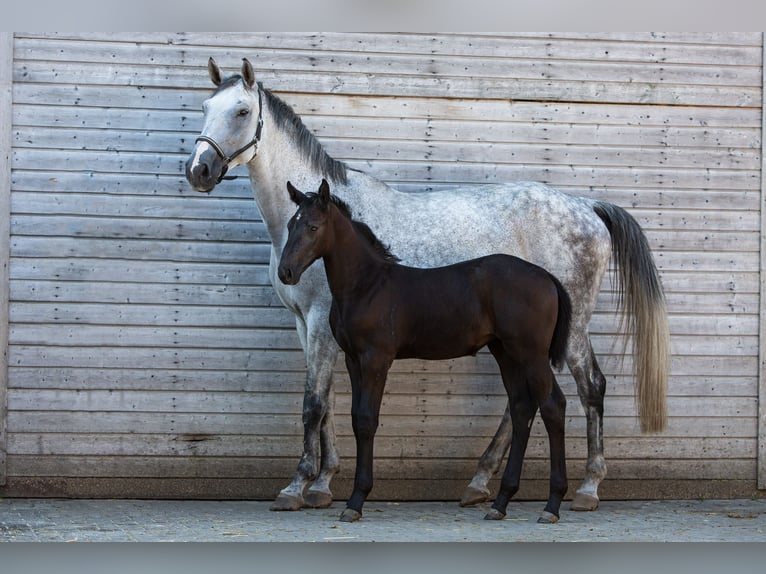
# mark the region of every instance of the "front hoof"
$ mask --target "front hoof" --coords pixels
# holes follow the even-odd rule
[[[304,506],[309,508],[318,509],[327,508],[331,506],[333,501],[332,494],[328,492],[308,490],[304,498]]]
[[[554,514],[547,511],[543,511],[537,521],[537,523],[542,524],[554,524],[559,521],[559,517]]]
[[[486,502],[490,497],[490,493],[488,489],[483,490],[470,486],[468,486],[465,490],[459,504],[462,507],[470,506]]]
[[[507,515],[494,508],[491,508],[485,516],[483,520],[503,520],[505,517]]]
[[[339,520],[342,522],[353,522],[357,521],[363,517],[361,513],[347,507],[342,513]]]
[[[271,511],[296,511],[301,509],[304,503],[302,497],[280,493],[272,504],[270,508]]]
[[[599,497],[583,493],[576,493],[574,498],[571,503],[570,510],[575,511],[593,511],[597,509],[599,505]]]

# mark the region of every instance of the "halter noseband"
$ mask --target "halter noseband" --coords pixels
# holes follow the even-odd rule
[[[261,136],[263,123],[262,108],[262,97],[260,89],[258,89],[259,109],[256,132],[252,140],[248,143],[237,150],[230,155],[226,155],[220,145],[213,138],[203,135],[201,135],[196,138],[195,142],[203,141],[209,144],[215,151],[224,163],[222,171],[217,181],[218,184],[224,179],[236,179],[236,176],[231,176],[225,177],[231,162],[238,156],[252,147],[254,148],[254,158],[256,153]]]

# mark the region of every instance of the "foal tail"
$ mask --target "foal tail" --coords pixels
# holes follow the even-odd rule
[[[557,319],[549,350],[549,358],[553,366],[557,369],[562,369],[565,362],[571,322],[572,310],[572,306],[570,296],[562,284],[556,277],[549,273],[548,275],[556,287],[558,298],[558,312]]]
[[[616,268],[614,272],[618,285],[618,310],[621,316],[620,327],[627,321],[627,333],[632,333],[633,353],[635,362],[636,390],[639,418],[642,432],[658,432],[666,429],[667,419],[666,393],[670,359],[670,340],[665,300],[658,272],[652,258],[647,240],[636,220],[625,210],[612,204],[596,200],[593,209],[610,231]]]

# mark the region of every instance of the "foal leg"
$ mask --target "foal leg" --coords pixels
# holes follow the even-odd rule
[[[332,503],[332,495],[329,489],[329,482],[339,468],[339,459],[335,443],[334,425],[331,406],[332,396],[332,373],[339,349],[326,323],[310,316],[305,320],[296,314],[296,323],[307,361],[307,375],[304,393],[302,421],[304,429],[303,454],[291,483],[281,491],[272,505],[270,510],[298,510],[305,505],[326,507]],[[317,483],[307,495],[308,503],[304,498],[304,491],[309,484],[316,479],[319,472]],[[321,453],[321,473],[319,473],[320,463]]]
[[[607,469],[604,456],[603,439],[603,409],[606,386],[606,380],[599,367],[588,336],[582,329],[577,334],[573,329],[570,339],[567,361],[568,365],[577,385],[578,394],[586,415],[587,425],[587,458],[584,480],[574,496],[570,508],[577,511],[595,511],[599,504],[598,487],[601,481],[606,477]]]
[[[500,341],[495,341],[489,344],[489,348],[496,360],[500,369],[502,378],[509,400],[510,417],[512,424],[509,458],[502,478],[499,492],[490,510],[485,517],[486,520],[499,520],[505,517],[508,503],[512,497],[519,489],[522,466],[532,424],[538,406],[529,394],[527,385],[520,365],[515,364],[506,353]],[[502,458],[504,451],[499,455]]]
[[[378,426],[381,403],[387,375],[391,361],[377,360],[371,362],[361,361],[346,354],[346,364],[351,377],[352,395],[352,424],[356,442],[356,466],[353,490],[346,507],[339,519],[344,522],[353,522],[362,518],[362,507],[373,486],[373,450],[375,434]]]
[[[549,368],[552,385],[551,393],[540,402],[540,411],[549,438],[550,456],[550,481],[549,498],[544,510],[537,523],[558,523],[560,506],[568,487],[566,471],[565,448],[565,421],[566,399],[556,381],[552,371]]]

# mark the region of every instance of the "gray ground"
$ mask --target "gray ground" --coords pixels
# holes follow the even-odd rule
[[[337,518],[345,505],[338,501],[329,509],[278,513],[269,511],[269,502],[241,501],[148,501],[124,500],[2,499],[0,503],[0,541],[105,541],[110,542],[149,541],[346,542],[434,542],[463,541],[478,542],[545,541],[676,542],[681,541],[766,542],[766,500],[648,501],[604,501],[596,512],[583,513],[568,511],[568,503],[563,504],[560,522],[552,526],[535,523],[544,502],[511,502],[507,519],[496,522],[482,520],[490,504],[461,509],[455,502],[367,502],[362,520],[353,524],[340,523]]]

